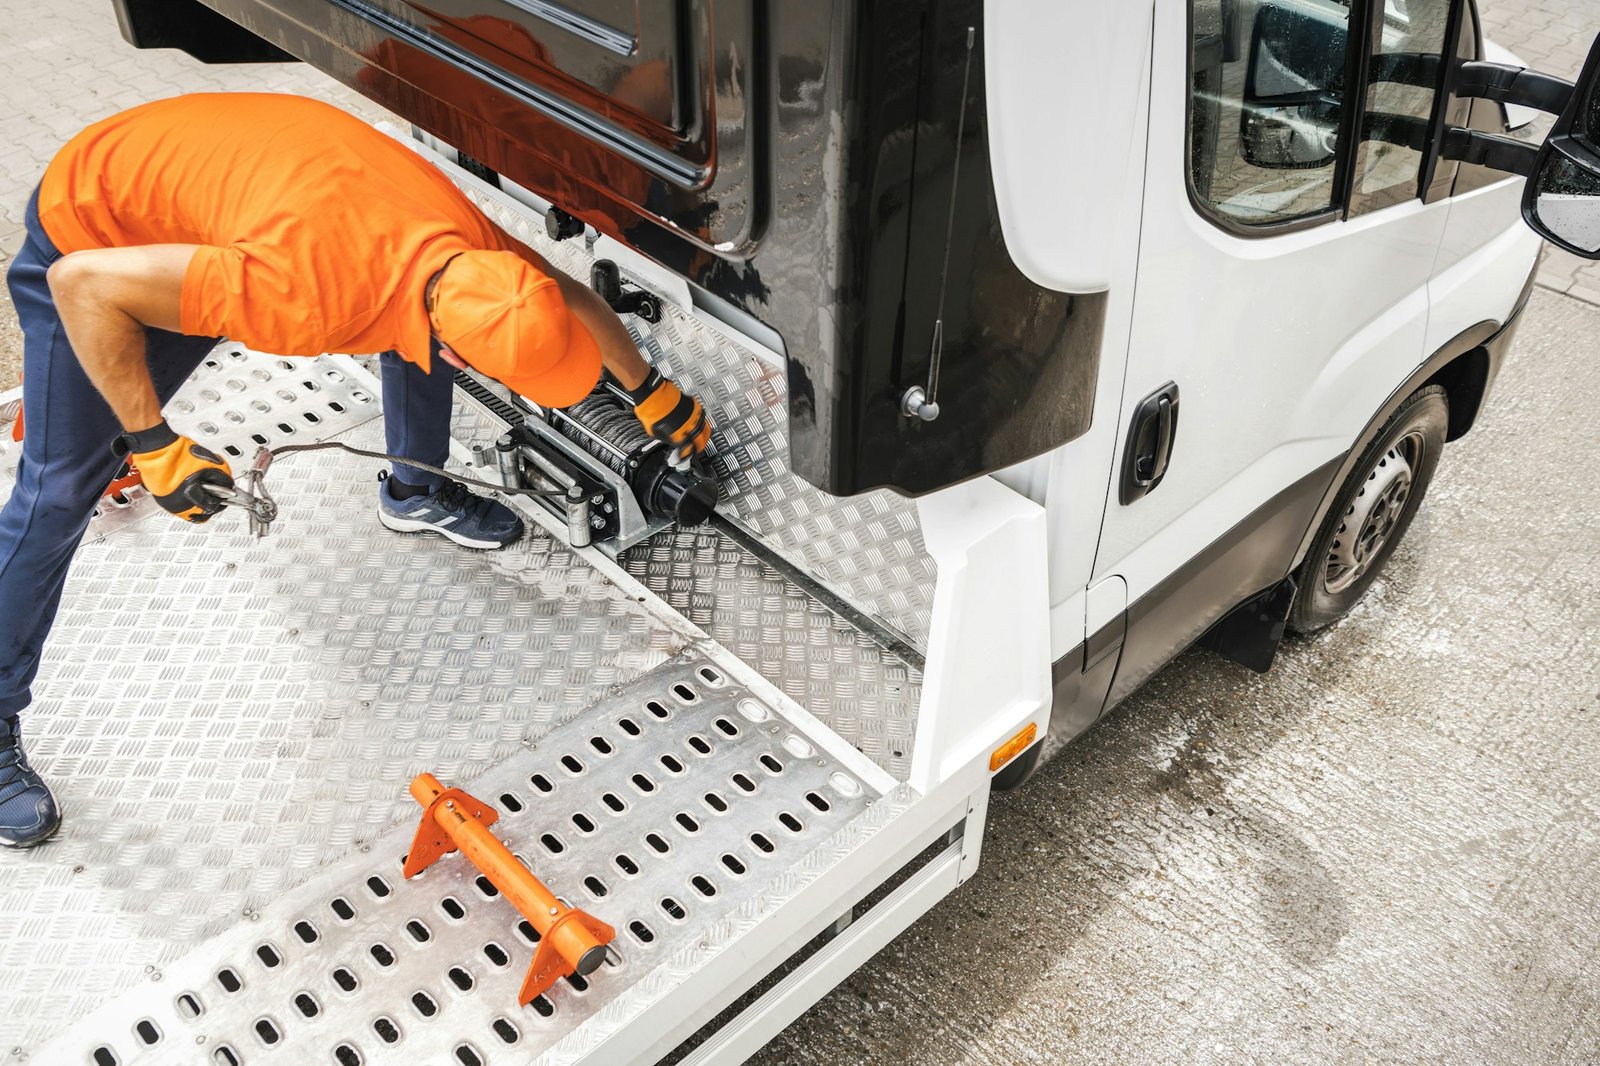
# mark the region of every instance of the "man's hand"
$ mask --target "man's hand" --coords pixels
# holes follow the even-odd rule
[[[190,522],[202,523],[224,508],[224,503],[203,487],[208,484],[230,489],[234,484],[230,468],[225,460],[188,438],[178,434],[164,420],[149,429],[120,435],[111,447],[115,454],[131,458],[138,467],[144,485],[164,509]]]
[[[644,429],[651,437],[664,443],[673,449],[673,458],[676,463],[683,464],[704,453],[711,436],[711,424],[699,400],[681,391],[677,385],[652,368],[641,385],[628,391],[634,405],[635,413]]]

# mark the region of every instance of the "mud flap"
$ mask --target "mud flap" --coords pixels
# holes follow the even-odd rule
[[[1298,588],[1292,575],[1239,605],[1217,622],[1199,641],[1200,645],[1256,672],[1265,673],[1270,669],[1285,631],[1287,617]]]

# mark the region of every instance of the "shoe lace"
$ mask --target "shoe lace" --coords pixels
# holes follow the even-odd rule
[[[464,483],[452,480],[447,482],[439,491],[436,498],[441,505],[452,511],[461,510],[469,517],[481,517],[490,503],[489,499],[473,494]]]
[[[0,741],[0,802],[4,802],[32,785],[33,771],[21,746],[14,741]]]

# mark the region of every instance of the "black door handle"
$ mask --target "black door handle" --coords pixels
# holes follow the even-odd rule
[[[1157,487],[1168,469],[1175,439],[1179,407],[1179,390],[1175,383],[1169,382],[1139,402],[1129,427],[1120,492],[1120,503],[1127,505],[1144,496]]]
[[[1148,491],[1164,473],[1170,457],[1173,423],[1173,406],[1170,396],[1162,395],[1158,398],[1155,416],[1155,449],[1153,453],[1143,452],[1136,455],[1134,479],[1136,485]]]

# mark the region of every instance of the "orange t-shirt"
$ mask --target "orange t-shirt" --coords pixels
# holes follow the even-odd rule
[[[264,352],[287,355],[394,350],[426,369],[430,366],[430,331],[423,300],[425,283],[453,254],[468,249],[515,250],[515,243],[483,215],[438,169],[396,140],[331,105],[295,96],[266,94],[194,94],[142,105],[90,126],[72,139],[52,161],[42,180],[38,209],[44,230],[61,252],[162,243],[201,244],[184,277],[180,327],[187,335],[224,336]]]

